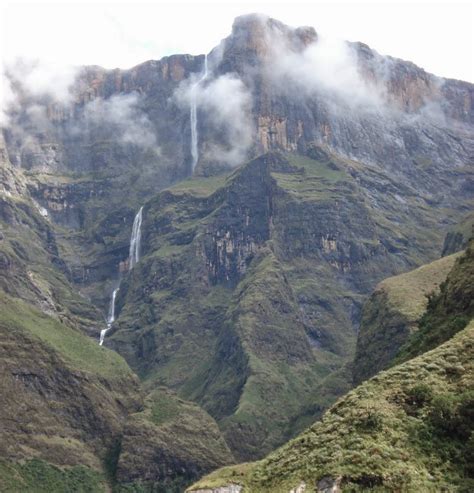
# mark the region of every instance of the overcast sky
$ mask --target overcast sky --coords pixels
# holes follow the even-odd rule
[[[279,3],[267,1],[245,2],[151,2],[147,3],[81,2],[28,2],[0,0],[0,55],[3,60],[11,60],[18,56],[41,59],[59,66],[66,65],[98,64],[108,68],[118,67],[127,68],[149,59],[158,59],[166,55],[177,53],[199,54],[209,52],[219,41],[230,33],[233,17],[250,12],[262,12],[293,26],[310,25],[324,35],[336,38],[365,42],[382,54],[387,54],[409,60],[435,74],[474,82],[474,9],[472,1],[439,3],[402,1],[396,2],[322,2],[316,1]]]

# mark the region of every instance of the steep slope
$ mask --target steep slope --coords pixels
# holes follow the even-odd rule
[[[226,490],[219,487],[235,484],[235,491],[253,492],[328,491],[406,490],[411,491],[470,491],[474,484],[474,472],[472,468],[474,427],[472,412],[474,401],[474,363],[474,321],[453,336],[450,325],[445,320],[447,305],[451,308],[449,315],[466,314],[466,308],[472,300],[473,272],[473,253],[468,249],[467,253],[458,259],[440,294],[431,301],[425,319],[430,321],[439,346],[429,351],[434,343],[423,347],[427,352],[378,375],[367,381],[341,399],[315,424],[295,439],[260,462],[219,470],[192,487],[190,491],[210,492]],[[429,329],[427,324],[419,332]]]
[[[17,475],[22,476],[15,465],[22,461],[40,460],[37,471],[39,482],[43,468],[48,470],[48,464],[64,467],[64,477],[68,474],[67,466],[83,466],[85,473],[89,470],[105,483],[107,457],[119,438],[128,413],[137,411],[141,404],[138,380],[123,359],[112,351],[99,347],[96,342],[25,303],[0,294],[1,366],[1,438],[0,455],[2,463],[13,476],[3,475],[1,480],[8,485]]]
[[[118,491],[128,491],[132,488],[149,491],[159,488],[167,492],[180,492],[191,482],[201,475],[224,465],[235,462],[214,420],[196,404],[184,401],[163,387],[146,396],[144,411],[130,416],[124,429],[118,461],[116,478],[119,485]]]
[[[182,401],[162,390],[149,395],[144,404],[138,380],[122,358],[114,352],[99,346],[96,342],[22,302],[0,293],[1,378],[0,487],[1,491],[107,491],[111,483],[126,490],[138,480],[141,486],[164,488],[168,491],[180,491],[193,480],[217,467],[232,463],[233,459],[213,419],[196,405]]]
[[[380,374],[355,389],[333,406],[318,423],[261,462],[220,470],[199,482],[189,491],[220,491],[218,487],[233,483],[243,485],[243,492],[287,492],[299,486],[299,491],[325,491],[329,488],[340,488],[344,491],[390,490],[429,491],[471,491],[473,482],[472,460],[473,350],[474,323],[469,326],[440,347],[417,358]]]
[[[460,253],[443,258],[404,274],[386,279],[379,284],[363,308],[353,367],[354,382],[358,384],[390,366],[392,361],[398,353],[401,347],[418,327],[422,316],[426,310],[429,296],[434,296],[439,287],[446,279]]]
[[[465,216],[462,221],[453,228],[448,231],[443,246],[442,255],[444,256],[452,254],[465,248],[472,237],[474,237],[474,213],[471,213]]]
[[[375,210],[365,196],[366,188],[359,184],[360,165],[313,146],[307,155],[269,154],[250,162],[227,177],[196,178],[163,192],[145,205],[143,224],[143,256],[138,266],[123,280],[117,300],[117,323],[106,343],[121,353],[149,386],[164,384],[173,388],[183,397],[197,401],[217,420],[234,454],[241,459],[259,457],[299,431],[339,395],[348,389],[347,372],[341,368],[352,359],[355,336],[354,327],[363,297],[378,280],[417,264],[421,258],[435,253],[436,212],[417,205],[417,198],[408,191],[402,196],[411,206],[396,212],[397,198],[386,197]],[[376,186],[381,182],[378,175],[365,170],[365,180]],[[398,215],[393,224],[387,221],[386,214]],[[404,238],[412,239],[408,247]]]
[[[273,19],[252,15],[236,19],[230,36],[208,55],[209,73],[200,86],[196,104],[198,160],[193,179],[179,182],[192,173],[192,129],[189,90],[203,74],[204,56],[176,55],[120,71],[86,66],[77,74],[69,100],[61,101],[54,95],[33,96],[19,79],[13,82],[18,99],[0,139],[1,198],[0,284],[7,294],[37,307],[54,321],[98,339],[112,291],[121,279],[117,300],[117,321],[104,342],[124,356],[151,392],[165,383],[182,398],[199,404],[216,420],[234,454],[241,459],[259,457],[298,432],[349,386],[347,365],[352,359],[360,309],[366,296],[381,279],[413,268],[437,257],[445,231],[472,207],[473,93],[471,84],[437,78],[412,64],[379,55],[360,43],[345,45],[342,67],[350,67],[350,89],[311,76],[325,71],[314,70],[314,56],[322,45],[313,28],[292,29]],[[143,258],[131,272],[128,264],[129,241],[134,215],[143,204]],[[190,466],[188,459],[163,448],[163,430],[153,429],[149,471],[159,449],[169,463]],[[168,475],[150,474],[150,481],[180,481],[172,471]],[[197,463],[195,471],[216,466],[212,453],[207,466]],[[200,417],[215,431],[214,421],[203,413]],[[212,442],[221,451],[221,437]]]
[[[444,342],[466,326],[474,315],[474,288],[473,284],[474,274],[474,240],[471,240],[464,254],[456,262],[446,281],[442,285],[439,293],[431,298],[429,302],[428,310],[420,322],[420,329],[413,334],[400,349],[399,353],[393,363],[404,361],[431,349]]]

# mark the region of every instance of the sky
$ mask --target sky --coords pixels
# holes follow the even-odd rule
[[[91,1],[31,2],[0,0],[0,57],[3,63],[12,61],[17,57],[38,59],[53,66],[80,65],[100,65],[107,68],[128,68],[144,61],[178,53],[200,54],[208,52],[230,33],[233,20],[236,16],[252,12],[264,13],[292,26],[309,25],[325,36],[353,41],[362,41],[381,53],[412,61],[426,70],[441,76],[474,82],[474,1],[431,2],[420,1],[337,2],[304,1],[288,2],[257,1],[251,2],[206,2],[159,1],[140,3],[95,2]]]

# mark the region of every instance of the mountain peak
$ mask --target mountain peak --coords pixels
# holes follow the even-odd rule
[[[293,28],[277,20],[262,14],[256,13],[252,13],[236,17],[233,24],[231,34],[225,41],[225,53],[230,54],[250,57],[255,60],[265,58],[270,55],[272,49],[280,45],[285,46],[295,51],[300,51],[309,44],[317,40],[317,33],[313,27],[303,27]]]

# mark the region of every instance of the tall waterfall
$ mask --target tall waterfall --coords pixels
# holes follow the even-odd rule
[[[129,256],[129,270],[132,270],[134,266],[138,263],[140,254],[141,231],[142,217],[143,205],[139,210],[135,217],[133,224],[131,237],[130,241]]]
[[[141,231],[142,219],[143,205],[136,215],[133,223],[129,251],[129,271],[138,263],[140,255]],[[103,345],[106,334],[111,328],[115,320],[115,302],[117,293],[120,288],[120,278],[117,286],[113,291],[109,305],[109,309],[105,329],[101,330],[99,344]]]
[[[100,335],[100,339],[99,344],[102,345],[104,341],[106,333],[111,329],[112,325],[115,320],[115,303],[117,292],[119,291],[119,287],[118,287],[113,290],[110,303],[109,306],[109,310],[107,320],[107,324],[105,329],[101,330]]]
[[[199,156],[198,146],[197,113],[197,90],[200,84],[207,78],[208,74],[208,66],[207,55],[205,55],[204,62],[204,70],[199,80],[192,86],[191,91],[190,123],[191,127],[191,144],[192,166],[192,170],[193,172],[198,162]]]

